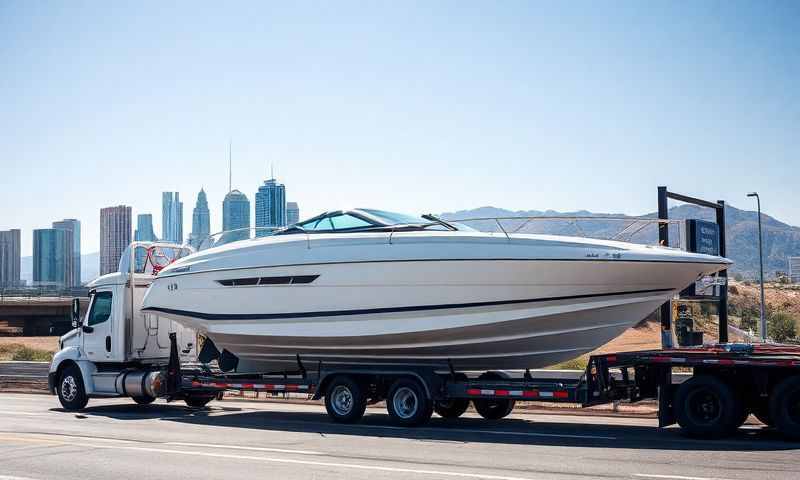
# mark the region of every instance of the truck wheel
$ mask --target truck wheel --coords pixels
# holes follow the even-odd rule
[[[476,410],[484,419],[491,420],[499,420],[509,415],[515,406],[515,400],[511,399],[474,399],[473,404]]]
[[[156,400],[154,397],[146,396],[134,396],[136,397],[131,397],[135,403],[139,404],[140,405],[146,405],[150,404]]]
[[[425,390],[419,381],[409,378],[402,378],[395,381],[391,387],[386,401],[388,413],[394,423],[404,426],[415,426],[423,424],[429,420],[433,411],[433,403],[427,396]]]
[[[433,408],[436,413],[443,418],[452,419],[460,417],[467,409],[469,405],[469,399],[452,399],[444,401],[436,401]]]
[[[199,409],[203,408],[212,400],[217,396],[215,395],[210,396],[206,395],[190,395],[186,397],[185,396],[184,400],[188,407],[195,409]]]
[[[680,385],[675,394],[674,407],[676,418],[684,434],[691,437],[706,438],[718,438],[728,435],[737,427],[736,422],[741,418],[741,410],[740,401],[729,386],[718,378],[708,375],[699,375],[688,380]]]
[[[796,376],[785,379],[775,389],[770,402],[770,418],[774,420],[774,424],[783,435],[788,439],[795,441],[800,441],[800,376]]]
[[[341,423],[354,423],[358,421],[363,417],[366,407],[367,400],[362,388],[355,380],[348,376],[338,376],[333,379],[329,385],[325,395],[325,404],[328,415],[335,421]]]
[[[72,364],[65,367],[59,379],[57,390],[58,397],[61,404],[67,411],[75,411],[83,409],[88,404],[88,397],[86,393],[81,372],[77,365]]]

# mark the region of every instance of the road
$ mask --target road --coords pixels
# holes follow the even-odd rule
[[[800,445],[781,441],[776,434],[752,425],[729,440],[710,442],[684,439],[675,429],[655,429],[655,420],[520,413],[498,422],[488,422],[471,415],[453,422],[434,418],[428,426],[412,429],[392,427],[384,411],[370,408],[361,425],[331,424],[321,406],[237,401],[213,402],[207,410],[192,411],[179,403],[138,406],[125,399],[93,400],[85,411],[76,414],[62,411],[56,397],[45,395],[0,393],[0,480],[57,478],[61,480],[221,478],[368,479],[582,479],[586,478],[680,480],[727,479],[797,479]]]

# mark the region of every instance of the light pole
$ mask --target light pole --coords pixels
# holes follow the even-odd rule
[[[762,231],[761,220],[760,198],[757,192],[753,192],[746,195],[749,197],[754,197],[757,199],[758,221],[759,251],[760,273],[760,295],[761,299],[760,304],[760,321],[761,337],[762,341],[766,341],[767,337],[767,328],[765,314],[764,272],[763,261]]]

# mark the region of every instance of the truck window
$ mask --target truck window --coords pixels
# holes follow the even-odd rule
[[[96,292],[94,298],[88,321],[88,326],[96,325],[106,321],[111,316],[112,298],[112,292]]]

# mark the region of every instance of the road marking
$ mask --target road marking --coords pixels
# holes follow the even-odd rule
[[[229,449],[238,450],[257,451],[294,454],[307,455],[328,455],[322,452],[301,450],[284,449],[265,447],[253,447],[232,445],[216,444],[190,443],[186,442],[167,442],[163,445],[198,447],[208,448]]]
[[[687,476],[671,475],[649,474],[645,474],[637,473],[632,475],[635,477],[644,478],[660,479],[667,480],[730,480],[726,479],[711,477],[703,477]]]
[[[288,464],[338,468],[356,470],[376,471],[405,474],[432,475],[446,477],[484,479],[489,480],[531,480],[526,478],[487,474],[446,471],[384,466],[320,461],[244,455],[229,454],[188,450],[180,450],[113,444],[114,443],[99,444],[83,443],[80,448],[99,448],[137,451],[155,453],[171,454],[242,460],[250,460],[260,462]],[[65,445],[74,445],[74,443],[45,440],[33,437],[29,438],[14,436],[3,436],[7,440],[29,441]],[[33,480],[31,479],[16,479],[12,477],[7,480]],[[1,476],[0,480],[4,480]]]
[[[10,476],[4,475],[0,475],[0,480],[35,480],[28,477]]]
[[[0,415],[8,415],[12,416],[16,415],[27,416],[46,416],[50,414],[51,413],[33,412],[10,411],[6,411],[0,410]]]

